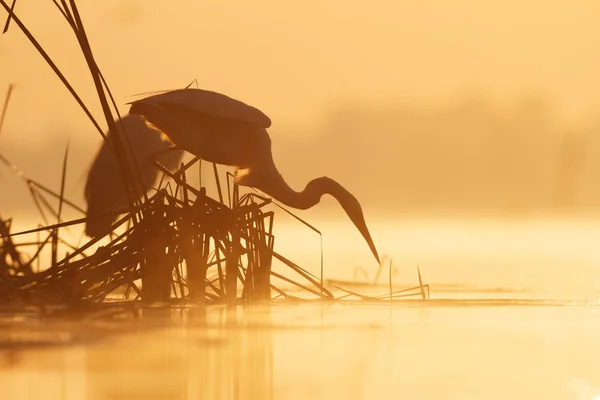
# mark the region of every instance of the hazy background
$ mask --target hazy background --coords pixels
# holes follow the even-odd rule
[[[113,0],[101,2],[79,1],[80,9],[96,57],[124,113],[134,93],[183,87],[197,78],[200,87],[224,93],[260,108],[272,118],[273,153],[280,171],[293,187],[301,190],[309,179],[324,175],[337,179],[360,198],[369,217],[388,212],[417,215],[453,214],[458,216],[555,213],[594,213],[600,210],[600,119],[595,114],[600,105],[600,5],[595,1],[477,1],[405,0],[360,2],[356,1],[306,1],[294,4],[278,1],[202,1]],[[67,141],[71,147],[67,196],[83,205],[84,175],[101,139],[73,99],[14,23],[8,33],[0,37],[0,95],[3,99],[9,82],[16,85],[0,140],[0,152],[22,168],[28,176],[58,190],[62,158]],[[16,11],[68,77],[104,126],[88,70],[70,30],[50,1],[25,1],[17,3]],[[25,215],[34,207],[27,190],[5,167],[0,167],[0,212],[4,215]],[[336,204],[331,200],[325,200],[319,212]]]

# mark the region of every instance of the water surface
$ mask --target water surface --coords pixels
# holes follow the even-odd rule
[[[600,351],[597,341],[600,330],[598,308],[593,306],[465,307],[424,307],[338,304],[332,305],[311,304],[295,305],[276,304],[270,307],[228,309],[218,306],[171,313],[159,310],[147,311],[142,319],[134,324],[118,322],[125,333],[110,335],[99,341],[43,350],[2,352],[0,382],[2,399],[44,398],[49,399],[165,399],[330,399],[417,398],[504,399],[508,398],[591,399],[600,395],[600,373],[597,367]],[[85,327],[65,324],[64,331],[81,332],[94,328],[89,322]],[[95,329],[107,331],[116,322],[104,322]]]
[[[451,221],[406,221],[372,224],[372,233],[381,250],[394,258],[394,289],[417,284],[416,265],[420,266],[424,281],[430,284],[432,300],[385,304],[347,302],[295,304],[278,301],[271,306],[227,309],[223,306],[177,310],[146,309],[140,317],[41,322],[34,318],[5,318],[0,321],[4,334],[0,351],[0,399],[339,399],[435,398],[478,399],[600,399],[600,361],[599,262],[597,241],[600,225],[587,221]],[[377,269],[360,237],[344,223],[318,225],[323,234],[326,279],[374,281]],[[296,226],[276,224],[276,249],[318,276],[320,272],[319,237]],[[389,284],[386,264],[377,285],[352,287],[366,294],[386,294]]]

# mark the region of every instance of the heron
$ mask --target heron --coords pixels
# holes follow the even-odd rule
[[[114,143],[114,134],[111,130],[106,133],[107,140],[103,142],[94,159],[88,172],[84,195],[87,205],[87,219],[85,227],[85,234],[92,238],[105,235],[110,232],[110,227],[118,216],[100,216],[113,211],[129,206],[127,191],[120,167],[116,156],[107,143]],[[159,132],[148,127],[143,119],[134,115],[126,115],[120,120],[123,125],[140,173],[145,191],[155,184],[160,171],[152,164],[149,158],[152,154],[162,151],[172,145],[162,140]],[[184,155],[184,151],[173,151],[161,157],[161,162],[169,168],[176,167]],[[126,151],[131,170],[135,172],[135,166],[132,161],[130,153]],[[117,129],[121,130],[121,124],[116,120]],[[136,173],[133,178],[138,178]]]
[[[235,168],[234,181],[239,185],[257,189],[286,206],[297,209],[306,210],[318,204],[322,196],[328,194],[336,199],[364,238],[376,260],[380,264],[379,255],[369,232],[360,203],[352,194],[336,181],[325,176],[311,180],[302,191],[298,192],[290,187],[276,168],[271,151],[271,140],[267,130],[271,125],[271,119],[260,110],[223,94],[203,89],[186,88],[153,95],[129,103],[129,113],[143,118],[149,127],[159,132],[162,139],[172,144],[174,149],[183,149],[206,161]]]

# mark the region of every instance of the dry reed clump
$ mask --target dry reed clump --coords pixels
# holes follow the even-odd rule
[[[236,301],[238,296],[237,281],[242,283],[241,300],[247,302],[271,299],[271,290],[288,299],[298,299],[271,283],[271,275],[279,278],[323,299],[332,300],[334,296],[310,274],[286,258],[274,251],[273,212],[262,210],[272,201],[251,193],[239,196],[237,185],[228,186],[229,206],[208,196],[204,188],[198,190],[187,183],[186,170],[201,161],[195,159],[175,173],[164,170],[176,183],[174,189],[169,185],[159,189],[142,204],[139,210],[131,211],[112,225],[113,233],[137,214],[141,215],[137,222],[92,254],[84,254],[102,238],[93,239],[79,248],[71,247],[73,251],[61,260],[52,262],[50,267],[36,273],[14,273],[0,283],[0,301],[6,303],[83,305],[103,301],[118,289],[125,287],[124,297],[154,302],[165,302],[190,299],[201,302],[222,301]],[[57,235],[58,229],[86,221],[82,219],[31,230],[25,233],[49,231],[47,240],[30,244],[38,246],[30,264]],[[304,284],[270,270],[274,256],[309,282]],[[8,250],[13,238],[7,233],[4,247]],[[215,174],[220,194],[220,184]]]
[[[85,222],[85,218],[69,222],[61,222],[63,204],[84,211],[64,199],[67,153],[65,157],[60,193],[56,194],[34,181],[24,178],[46,223],[44,208],[56,218],[57,224],[33,230],[27,232],[47,232],[47,238],[30,244],[38,247],[30,261],[23,263],[17,254],[6,224],[2,224],[2,254],[10,254],[13,261],[0,263],[0,302],[11,304],[64,304],[72,306],[82,306],[103,301],[120,288],[125,287],[124,297],[156,302],[190,299],[197,301],[237,301],[237,280],[242,284],[241,301],[271,300],[271,290],[286,298],[298,298],[271,284],[271,275],[321,299],[333,300],[334,296],[322,284],[322,268],[321,281],[274,250],[273,223],[274,213],[263,210],[271,201],[254,194],[238,195],[237,185],[228,185],[229,205],[225,205],[215,166],[215,175],[220,201],[207,196],[204,188],[196,189],[187,183],[186,170],[200,160],[196,158],[175,173],[161,168],[175,183],[158,189],[151,197],[139,192],[141,180],[137,164],[126,162],[132,153],[126,134],[116,134],[114,143],[109,144],[119,163],[128,191],[130,207],[113,213],[126,215],[112,225],[113,232],[128,221],[131,226],[92,254],[85,254],[100,238],[90,241],[82,246],[71,246],[57,234],[61,228]],[[115,124],[120,118],[116,105],[95,60],[74,0],[52,1],[74,32],[89,68],[109,131],[118,132]],[[9,21],[14,21],[67,88],[105,140],[103,130],[57,66],[5,1],[0,0],[0,5],[9,13]],[[273,257],[282,262],[307,283],[302,283],[272,271]],[[51,262],[47,269],[35,272],[31,268],[35,259],[39,263],[41,251],[47,245],[51,245]],[[59,198],[58,211],[52,208],[41,192]],[[58,243],[69,246],[71,253],[58,260]],[[0,160],[16,170],[3,156]],[[357,295],[368,300],[382,299]],[[421,283],[420,290],[424,298],[424,287]]]
[[[0,282],[0,303],[9,304],[65,305],[79,308],[111,298],[117,300],[116,294],[124,289],[123,299],[153,302],[178,302],[192,299],[198,302],[230,302],[238,300],[238,279],[242,285],[241,301],[248,302],[271,300],[271,289],[284,298],[299,300],[271,282],[271,276],[278,278],[324,300],[334,300],[334,296],[315,277],[275,251],[273,229],[275,212],[263,210],[271,201],[251,193],[239,196],[237,185],[228,185],[228,206],[224,201],[218,175],[214,174],[221,201],[209,197],[203,187],[199,191],[187,183],[186,171],[201,160],[195,159],[175,173],[165,170],[175,183],[174,189],[170,184],[160,188],[143,203],[140,210],[130,211],[113,224],[111,236],[115,236],[107,245],[99,247],[94,254],[85,255],[101,238],[92,240],[80,247],[69,246],[73,251],[60,261],[53,261],[48,269],[34,273],[12,267],[13,273]],[[419,270],[419,286],[397,291],[390,290],[390,295],[376,297],[363,295],[330,282],[331,286],[345,293],[339,300],[352,296],[369,301],[381,301],[418,295],[425,299],[430,286],[422,284]],[[27,233],[48,231],[46,240],[28,244],[37,246],[34,256],[30,261],[20,263],[31,266],[34,260],[39,261],[41,250],[58,237],[58,229],[85,222],[85,218],[32,230]],[[306,285],[271,270],[274,257],[307,281]],[[116,233],[125,223],[132,220],[137,211],[141,214],[139,221],[120,234]],[[6,252],[15,247],[9,235],[1,248]],[[48,205],[42,194],[34,191]]]

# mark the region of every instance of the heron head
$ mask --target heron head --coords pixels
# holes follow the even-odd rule
[[[366,241],[372,253],[375,257],[378,263],[381,264],[379,256],[366,223],[361,205],[355,196],[334,180],[327,177],[320,177],[308,183],[305,191],[319,198],[324,194],[329,194],[337,200],[353,223]]]

